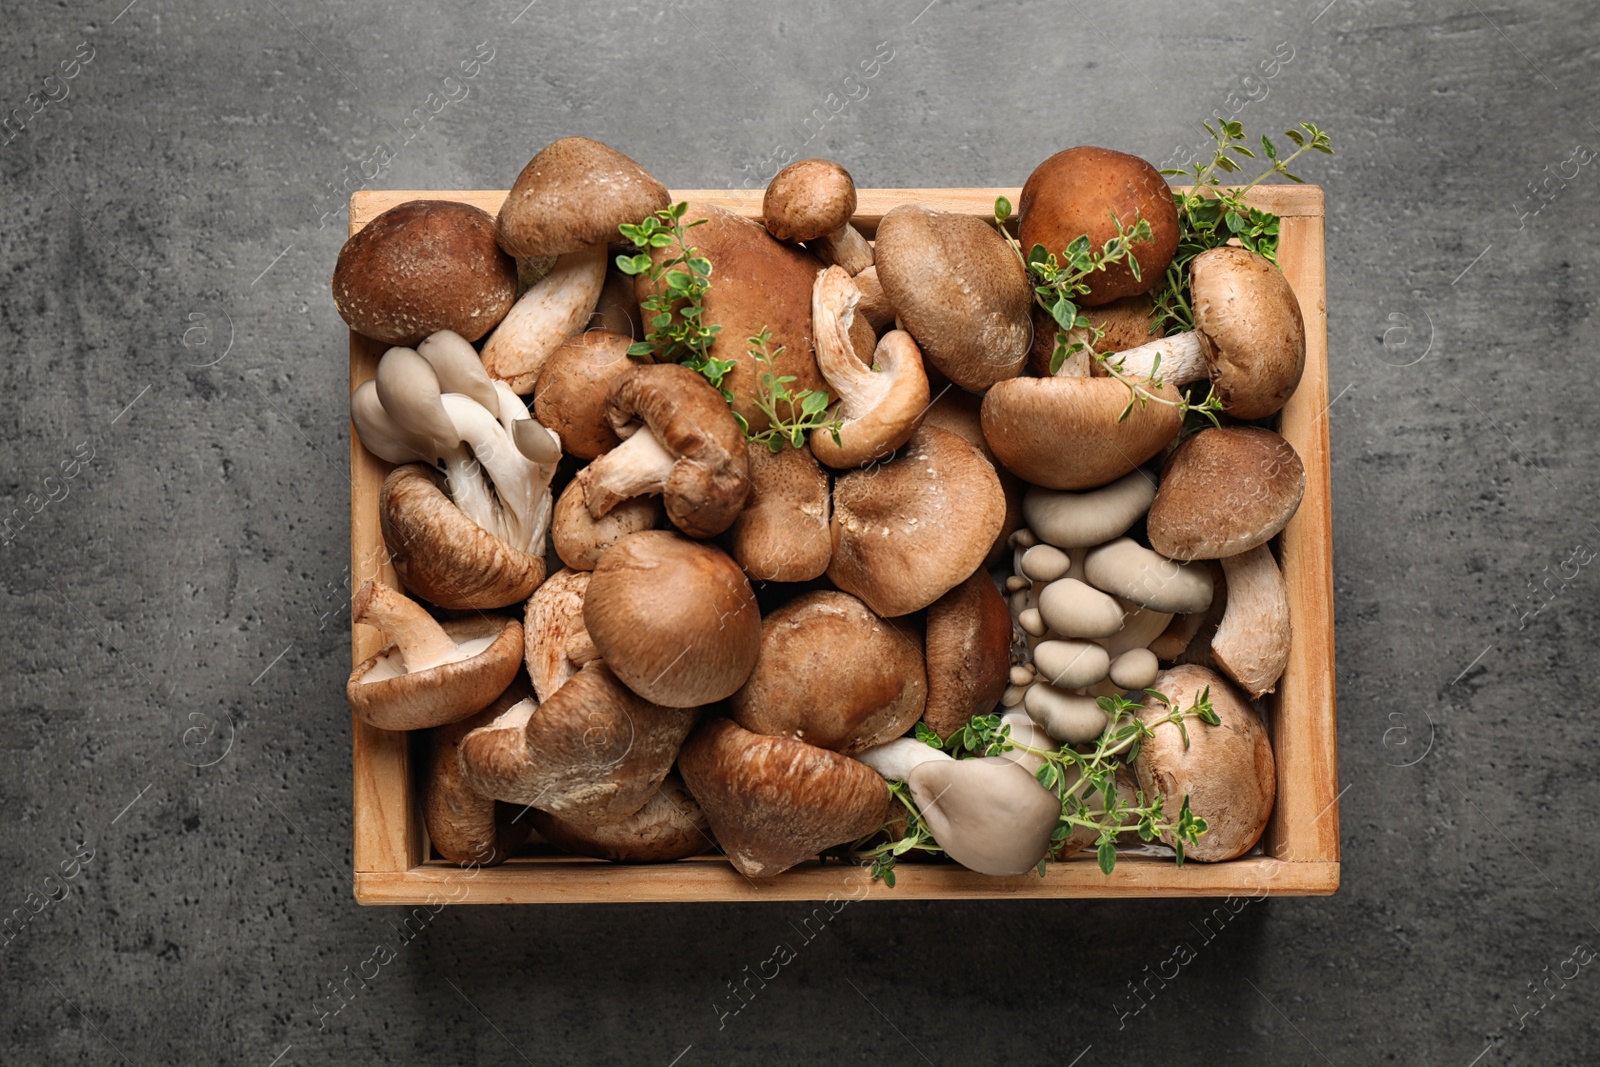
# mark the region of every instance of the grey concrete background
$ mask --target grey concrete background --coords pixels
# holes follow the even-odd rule
[[[7,3],[0,111],[55,97],[0,148],[3,193],[0,392],[4,671],[0,741],[0,912],[26,915],[0,946],[0,1059],[8,1064],[169,1063],[1060,1063],[1474,1064],[1594,1062],[1600,1030],[1597,910],[1593,707],[1596,457],[1596,164],[1600,32],[1587,3],[1061,3],[605,4],[504,0],[466,10],[275,0],[256,5],[100,0],[86,5]],[[579,132],[629,151],[671,186],[752,185],[779,144],[844,160],[862,185],[1011,185],[1057,148],[1092,142],[1164,159],[1207,113],[1239,116],[1256,133],[1310,118],[1333,131],[1339,154],[1305,169],[1327,188],[1344,887],[1335,898],[1252,903],[1211,942],[1196,935],[1206,902],[879,903],[850,907],[723,1027],[713,1005],[801,919],[798,905],[447,909],[339,1014],[322,1019],[326,986],[369,958],[398,916],[351,902],[348,726],[340,688],[348,666],[345,334],[327,289],[351,188],[503,188],[536,148]],[[482,41],[494,56],[419,133],[401,125]],[[1181,941],[1197,953],[1137,1014],[1127,984],[1162,968]],[[868,81],[858,64],[891,51]],[[1267,80],[1260,64],[1293,51]]]

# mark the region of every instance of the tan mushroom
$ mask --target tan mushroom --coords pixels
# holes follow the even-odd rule
[[[1032,871],[1046,855],[1061,814],[1060,800],[1036,781],[1033,774],[1010,758],[998,756],[972,759],[922,762],[913,767],[905,779],[934,839],[953,860],[979,873],[997,876],[1019,875]]]
[[[603,554],[612,544],[631,533],[660,527],[665,517],[665,510],[660,498],[653,496],[636,497],[624,500],[598,519],[592,517],[587,509],[582,485],[574,479],[557,499],[551,522],[551,539],[558,556],[570,569],[592,571]]]
[[[583,603],[590,577],[588,571],[562,570],[548,578],[527,601],[524,619],[524,659],[533,690],[539,701],[545,701],[580,669],[598,655],[588,637],[583,620]]]
[[[1274,691],[1288,663],[1291,631],[1288,598],[1284,579],[1269,547],[1262,545],[1220,560],[1229,592],[1227,607],[1211,641],[1211,653],[1218,667],[1255,699]]]
[[[471,790],[461,774],[458,758],[458,743],[467,733],[494,720],[528,695],[526,684],[514,683],[486,708],[463,720],[428,730],[426,763],[421,785],[421,799],[424,821],[432,847],[447,861],[463,866],[493,866],[507,860],[527,840],[529,823],[516,818],[517,810]]]
[[[607,861],[635,863],[672,861],[710,851],[715,845],[706,816],[676,774],[668,774],[654,794],[640,810],[619,820],[594,824],[571,820],[535,808],[529,814],[533,827],[544,839],[566,851]]]
[[[763,221],[769,233],[780,241],[800,241],[826,263],[838,265],[851,277],[873,265],[873,248],[850,223],[857,204],[856,190],[848,171],[838,163],[822,159],[798,160],[783,168],[768,184],[763,201]]]
[[[619,224],[636,224],[669,204],[668,191],[638,163],[610,147],[580,136],[559,139],[539,151],[521,171],[501,207],[496,225],[500,244],[510,254],[520,258],[560,255],[616,240]]]
[[[540,372],[534,392],[534,411],[541,423],[558,434],[565,453],[590,461],[621,443],[607,417],[606,404],[609,387],[636,364],[626,354],[632,342],[627,336],[593,329],[567,338],[551,355]]]
[[[1203,430],[1186,439],[1170,457],[1146,521],[1150,542],[1162,555],[1184,560],[1227,557],[1266,543],[1286,526],[1299,507],[1305,488],[1305,468],[1293,447],[1277,433],[1257,426],[1230,426]]]
[[[771,582],[803,582],[817,578],[826,571],[833,550],[830,529],[831,500],[828,476],[808,449],[783,448],[775,454],[767,446],[752,442],[747,449],[751,488],[746,503],[726,535],[730,554],[753,580]]]
[[[927,699],[922,720],[943,739],[965,725],[975,715],[993,710],[1007,686],[1013,630],[1007,606],[989,574],[981,568],[928,606],[925,652],[927,675]]]
[[[1003,467],[992,451],[983,433],[981,415],[982,397],[967,392],[947,383],[938,390],[924,417],[924,422],[954,433],[979,449],[995,469],[1005,497],[1006,511],[1001,530],[985,559],[985,567],[999,566],[1011,554],[1007,539],[1023,524],[1023,502],[1026,486],[1018,477]]]
[[[510,685],[520,667],[523,639],[522,626],[511,618],[482,615],[440,623],[405,595],[368,579],[357,592],[352,604],[353,621],[382,630],[388,643],[381,651],[355,667],[347,680],[346,697],[353,712],[369,725],[388,730],[411,730],[453,723],[487,706]]]
[[[1018,378],[998,383],[985,394],[982,410],[984,435],[1003,466],[1032,484],[1056,490],[1084,490],[1102,486],[1129,473],[1159,453],[1177,434],[1183,421],[1175,388],[1166,381],[1161,386],[1141,385],[1155,398],[1137,405],[1122,418],[1131,398],[1128,386],[1114,378],[1054,377],[1046,378]]]

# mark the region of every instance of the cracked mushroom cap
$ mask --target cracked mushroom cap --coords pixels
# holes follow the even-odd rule
[[[1169,185],[1155,167],[1137,156],[1085,145],[1057,153],[1036,167],[1023,186],[1019,200],[1019,239],[1025,253],[1038,243],[1058,256],[1078,236],[1086,234],[1095,250],[1117,235],[1115,219],[1130,228],[1140,216],[1150,222],[1152,239],[1135,243],[1132,250],[1141,270],[1137,279],[1125,264],[1117,263],[1085,279],[1091,291],[1078,300],[1082,306],[1091,307],[1147,291],[1159,284],[1176,250],[1179,230],[1176,208]]]
[[[760,657],[746,684],[731,698],[730,714],[742,726],[756,733],[790,737],[849,755],[902,736],[921,717],[928,691],[920,636],[908,626],[878,617],[853,596],[829,589],[803,593],[763,619]]]
[[[539,422],[559,435],[563,452],[590,461],[622,442],[607,417],[607,397],[611,384],[637,364],[626,354],[632,338],[598,329],[569,337],[543,364],[534,391],[534,411]]]
[[[658,528],[665,516],[661,498],[653,496],[641,496],[624,500],[598,519],[590,515],[585,502],[582,484],[574,480],[563,490],[553,510],[550,530],[552,543],[558,556],[566,566],[574,570],[592,571],[607,548],[630,533]]]
[[[442,489],[443,478],[432,468],[418,463],[398,467],[387,476],[380,492],[379,511],[383,539],[399,577],[406,587],[437,606],[454,609],[482,609],[504,607],[525,600],[545,577],[544,557],[520,550],[482,528],[454,504]]]
[[[641,809],[621,820],[592,824],[572,820],[537,809],[530,811],[533,828],[546,840],[567,852],[615,862],[664,862],[701,854],[716,846],[704,813],[677,775],[669,774]]]
[[[608,549],[593,572],[584,601],[584,618],[589,636],[609,667],[626,685],[649,700],[672,707],[692,707],[716,702],[733,694],[749,676],[760,652],[761,622],[754,593],[739,566],[721,550],[665,531],[645,531],[627,536]]]
[[[1252,425],[1204,429],[1185,440],[1169,458],[1147,517],[1147,532],[1152,548],[1171,559],[1185,560],[1222,558],[1238,554],[1265,543],[1282,530],[1297,511],[1305,489],[1305,469],[1294,447],[1276,432]]]
[[[734,867],[749,878],[772,877],[832,846],[854,841],[881,827],[889,811],[890,793],[876,772],[849,757],[790,738],[758,735],[727,719],[711,719],[691,736],[680,754],[679,767],[688,788],[702,807],[718,840]]]
[[[808,449],[782,448],[777,454],[761,443],[751,442],[747,447],[751,487],[746,503],[727,534],[730,554],[755,581],[802,582],[818,578],[826,571],[833,550],[829,525],[831,502],[828,476]]]
[[[944,739],[966,724],[974,714],[987,714],[997,705],[1008,683],[1013,626],[1007,605],[987,570],[979,569],[928,607],[925,647],[928,693],[922,720]]]
[[[429,838],[435,850],[446,860],[464,866],[489,866],[503,863],[526,841],[528,824],[516,820],[517,810],[473,791],[462,777],[458,760],[458,743],[467,733],[494,720],[529,694],[525,683],[515,682],[486,708],[461,721],[427,731],[426,767],[421,788],[422,809]]]
[[[1175,723],[1154,727],[1154,736],[1143,741],[1133,767],[1146,797],[1163,796],[1165,811],[1174,816],[1187,795],[1192,813],[1207,820],[1210,828],[1185,853],[1191,859],[1209,862],[1236,858],[1252,848],[1263,832],[1273,809],[1276,792],[1275,763],[1266,732],[1256,712],[1222,676],[1197,665],[1181,665],[1162,672],[1151,688],[1171,699],[1175,706],[1188,710],[1199,690],[1209,687],[1209,698],[1222,724],[1213,727],[1193,716],[1185,716],[1188,744]],[[1168,708],[1147,693],[1141,715],[1147,722],[1167,715]],[[1161,836],[1171,846],[1170,834]]]
[[[538,152],[521,171],[502,205],[496,225],[500,245],[508,254],[521,258],[559,255],[617,239],[619,224],[636,224],[670,203],[667,189],[634,160],[607,146],[580,136],[559,139]]]
[[[1191,264],[1191,287],[1195,326],[1213,385],[1230,416],[1243,420],[1261,419],[1281,409],[1299,384],[1305,361],[1305,332],[1301,309],[1290,285],[1278,267],[1259,254],[1240,247],[1224,246],[1202,252]]]
[[[493,219],[479,208],[453,201],[419,200],[403,203],[383,213],[347,240],[339,254],[332,280],[333,299],[342,318],[357,332],[387,345],[414,346],[436,331],[452,330],[472,342],[482,337],[508,313],[517,295],[516,263],[495,244]]]
[[[537,700],[545,701],[588,662],[596,658],[596,651],[589,640],[583,621],[583,602],[590,578],[589,571],[563,570],[551,576],[535,591],[526,604],[524,622],[524,660]]]
[[[1125,420],[1119,418],[1129,402],[1130,388],[1113,378],[1052,377],[1048,378],[1019,378],[997,384],[986,394],[982,407],[983,430],[992,450],[1006,468],[1032,484],[1055,490],[1084,490],[1104,485],[1130,472],[1160,452],[1177,434],[1183,421],[1177,406],[1152,401],[1134,407]],[[1178,400],[1177,390],[1165,381],[1156,393],[1170,401]]]
[[[967,578],[982,563],[1003,523],[1007,506],[997,473],[979,449],[951,432],[925,424],[892,461],[841,474],[835,480],[832,523],[833,553],[827,574],[835,586],[860,598],[879,615],[892,618],[922,609]]]
[[[1026,360],[1032,336],[1032,291],[1025,270],[991,223],[975,216],[939,211],[921,204],[895,206],[879,223],[875,248],[878,279],[904,327],[914,338],[924,358],[962,389],[980,391],[1019,374]]]

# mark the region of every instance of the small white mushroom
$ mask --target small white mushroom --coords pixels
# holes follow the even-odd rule
[[[1018,664],[1010,668],[1009,677],[1010,685],[1025,686],[1031,684],[1037,674],[1032,664]]]
[[[1148,510],[1156,492],[1155,479],[1142,470],[1136,470],[1104,487],[1085,492],[1057,491],[1031,486],[1024,496],[1023,509],[1025,520],[1041,541],[1059,548],[1087,547],[1101,544],[1123,534]]]
[[[1029,590],[1031,586],[1030,580],[1022,575],[1013,575],[1005,578],[1004,588],[1006,593],[1012,594]]]
[[[910,737],[902,737],[855,753],[854,758],[876,771],[887,781],[906,781],[914,767],[922,763],[932,761],[948,761],[953,758],[947,753]]]
[[[1125,611],[1122,629],[1102,642],[1112,660],[1131,649],[1147,647],[1162,634],[1174,616],[1170,613],[1153,611],[1128,601],[1118,601]]]
[[[1001,705],[1008,708],[1013,708],[1022,705],[1027,690],[1025,686],[1014,684],[1007,686],[1001,697]]]
[[[1120,689],[1132,691],[1142,690],[1152,685],[1159,672],[1159,665],[1156,655],[1147,648],[1129,649],[1110,663],[1109,677]]]
[[[1018,612],[1018,624],[1024,632],[1033,637],[1041,637],[1048,631],[1039,608],[1029,607]]]
[[[979,873],[998,876],[1019,875],[1031,871],[1048,852],[1061,810],[1059,799],[1042,785],[1020,764],[1002,756],[973,759],[923,762],[912,769],[906,781],[935,841],[956,861]]]
[[[1094,741],[1108,726],[1108,717],[1093,697],[1068,692],[1039,680],[1028,688],[1022,704],[1029,716],[1053,738],[1063,743],[1078,744]]]
[[[1058,743],[1045,732],[1025,711],[1011,710],[1001,716],[1002,725],[1010,727],[1010,736],[1013,741],[1031,748],[1047,751],[1053,751],[1059,748]],[[1046,761],[1044,756],[1018,749],[1012,749],[999,754],[1001,758],[1008,759],[1018,764],[1031,773],[1035,773]]]
[[[1039,611],[1049,629],[1064,637],[1087,638],[1105,638],[1117,633],[1123,626],[1123,610],[1111,596],[1077,579],[1065,578],[1046,585],[1039,596]]]
[[[1212,592],[1211,574],[1204,567],[1176,562],[1138,544],[1130,538],[1122,537],[1093,549],[1085,559],[1085,572],[1088,582],[1095,587],[1156,611],[1171,613],[1186,613],[1204,610],[1210,603]]]
[[[1027,549],[1022,555],[1018,567],[1022,575],[1033,581],[1052,582],[1066,576],[1072,565],[1072,560],[1068,554],[1049,544],[1039,544]]]
[[[1212,642],[1212,654],[1217,666],[1255,698],[1273,691],[1286,666],[1290,648],[1290,621],[1286,584],[1269,548],[1263,545],[1220,561],[1226,578],[1229,600]]]
[[[1041,641],[1034,649],[1033,655],[1038,677],[1061,689],[1077,689],[1091,685],[1105,678],[1110,670],[1110,658],[1105,647],[1095,642],[1069,639]]]

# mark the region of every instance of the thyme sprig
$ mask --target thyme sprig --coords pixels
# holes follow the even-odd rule
[[[764,328],[759,334],[750,338],[749,354],[761,367],[759,386],[754,398],[755,406],[768,418],[768,429],[753,434],[746,419],[735,411],[734,418],[748,439],[766,445],[772,453],[780,452],[786,442],[796,449],[804,448],[809,431],[819,428],[828,430],[836,444],[840,442],[841,420],[829,418],[830,394],[825,390],[802,390],[794,393],[788,387],[798,379],[792,375],[776,374],[776,360],[785,350],[783,345],[772,351],[770,330]],[[721,376],[726,371],[721,369],[712,383],[720,388]]]
[[[689,244],[687,231],[708,221],[704,219],[683,222],[688,202],[679,202],[652,214],[638,224],[620,224],[619,232],[642,251],[632,255],[617,255],[615,262],[619,270],[630,276],[644,275],[653,284],[652,291],[639,305],[648,318],[649,331],[644,339],[629,346],[628,355],[635,358],[650,356],[660,362],[679,362],[697,371],[719,388],[722,377],[735,365],[730,361],[712,359],[710,349],[722,327],[704,322],[704,299],[710,289],[711,263]],[[676,247],[678,254],[656,263],[649,250]]]

